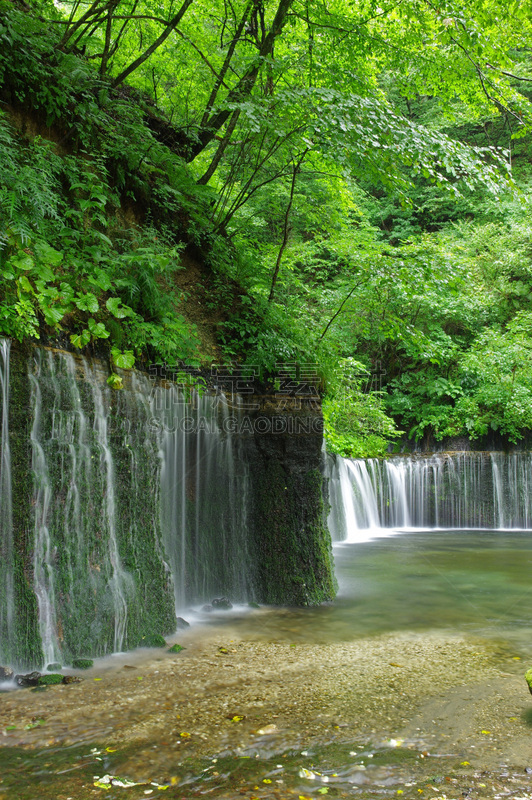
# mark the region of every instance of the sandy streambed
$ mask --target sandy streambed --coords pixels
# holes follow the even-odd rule
[[[318,644],[244,640],[229,628],[199,635],[188,633],[179,639],[187,648],[175,656],[154,651],[135,654],[116,666],[99,665],[86,674],[81,684],[48,687],[45,692],[19,691],[0,695],[0,740],[3,756],[39,751],[41,758],[69,747],[77,759],[81,748],[94,755],[90,769],[55,770],[52,757],[46,775],[54,794],[18,795],[24,797],[86,798],[98,795],[132,797],[165,790],[172,797],[201,796],[202,779],[192,780],[202,763],[211,765],[206,792],[215,797],[299,797],[328,795],[333,797],[405,795],[429,792],[424,783],[436,772],[444,783],[430,782],[432,796],[458,797],[464,780],[468,797],[532,797],[532,700],[522,676],[528,664],[505,646],[444,632],[392,634],[338,643]],[[99,789],[91,779],[116,772],[143,787]],[[261,778],[273,758],[292,764],[291,773],[279,778]],[[238,759],[255,759],[249,776],[236,778],[231,766]],[[0,782],[0,797],[13,795],[16,777]],[[229,759],[225,774],[216,769],[212,758]],[[387,758],[381,755],[394,752],[405,757]]]

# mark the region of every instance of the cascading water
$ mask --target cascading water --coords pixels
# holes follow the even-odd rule
[[[449,528],[528,529],[532,523],[532,495],[528,489],[532,480],[532,454],[526,452],[509,454],[464,452],[451,454],[436,454],[425,457],[399,457],[383,460],[371,459],[367,461],[328,457],[326,466],[331,504],[329,523],[333,541],[366,539],[368,530],[407,528]]]
[[[224,395],[185,393],[173,384],[155,382],[140,373],[124,373],[125,391],[110,390],[103,366],[65,352],[35,349],[29,369],[33,490],[32,511],[33,543],[33,588],[38,602],[40,635],[45,662],[67,662],[78,655],[97,655],[137,646],[152,633],[171,633],[175,627],[175,612],[188,603],[209,601],[214,595],[227,594],[234,600],[251,599],[251,572],[247,550],[248,475],[228,424],[235,414]],[[9,580],[13,573],[8,552],[13,548],[8,430],[9,386],[8,345],[2,351],[3,414],[1,491],[2,517],[2,567],[6,574],[6,600],[0,610],[0,625],[8,631],[10,617]]]
[[[14,635],[15,602],[13,580],[14,567],[13,558],[13,528],[11,474],[11,459],[9,437],[9,386],[10,364],[10,342],[6,340],[0,340],[0,386],[2,402],[2,421],[0,447],[0,661],[10,658]]]
[[[197,602],[221,593],[229,594],[236,600],[248,599],[251,593],[247,535],[248,477],[245,461],[234,451],[239,447],[231,435],[231,424],[237,411],[223,395],[200,395],[194,390],[186,403],[184,394],[175,387],[156,387],[152,399],[153,417],[159,427],[158,435],[161,463],[161,516],[164,547],[174,579],[175,603],[177,612],[188,602]]]

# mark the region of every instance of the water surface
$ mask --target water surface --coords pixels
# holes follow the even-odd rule
[[[312,641],[339,641],[386,632],[431,629],[449,629],[509,640],[530,649],[532,645],[532,536],[530,531],[435,530],[410,532],[387,530],[369,541],[334,545],[334,554],[339,591],[335,602],[311,609],[267,609],[240,620],[238,624],[250,637]]]

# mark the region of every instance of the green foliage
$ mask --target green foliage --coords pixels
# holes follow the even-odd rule
[[[529,192],[531,109],[529,99],[531,25],[518,3],[448,0],[437,8],[419,0],[383,9],[351,3],[309,4],[305,12],[292,0],[249,6],[246,0],[184,3],[177,23],[177,9],[163,1],[156,11],[146,2],[97,3],[40,4],[41,19],[3,1],[0,7],[0,92],[17,130],[0,114],[0,333],[21,339],[67,333],[75,348],[102,347],[110,352],[113,388],[123,385],[119,372],[146,358],[170,363],[202,361],[196,331],[186,319],[188,297],[175,278],[187,245],[211,272],[208,295],[200,300],[216,324],[221,355],[274,373],[279,362],[313,363],[328,385],[324,408],[329,448],[346,455],[382,455],[398,433],[384,409],[413,437],[482,436],[493,429],[515,442],[530,426],[529,316],[532,312],[530,205],[511,194],[517,180]],[[139,54],[158,42],[151,55],[131,73],[132,86],[112,86]],[[379,366],[384,388],[366,387],[361,364]],[[50,141],[25,133],[27,108]]]
[[[371,374],[361,363],[352,358],[340,360],[329,382],[323,404],[323,410],[327,447],[330,452],[346,457],[360,458],[384,456],[390,443],[402,433],[396,427],[393,421],[386,415],[381,391],[371,391]]]
[[[5,165],[3,185],[0,194],[0,332],[21,340],[26,337],[39,338],[44,327],[50,331],[73,330],[69,337],[73,346],[81,350],[94,342],[116,336],[119,347],[113,357],[115,365],[129,370],[135,361],[134,353],[151,350],[172,362],[195,356],[197,343],[194,332],[174,310],[180,298],[177,292],[167,290],[163,282],[178,268],[179,247],[148,227],[142,232],[130,231],[120,234],[110,229],[110,211],[116,202],[106,178],[105,166],[101,160],[69,155],[61,158],[39,138],[26,143],[17,136],[4,117],[0,117],[0,158]],[[114,320],[121,322],[112,335],[109,325]]]

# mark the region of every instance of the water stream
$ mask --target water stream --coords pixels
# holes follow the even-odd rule
[[[527,452],[463,452],[434,454],[429,456],[407,456],[387,459],[351,460],[329,456],[326,463],[331,507],[329,526],[334,541],[362,541],[367,538],[367,530],[432,528],[439,529],[529,529],[532,524],[532,454]]]
[[[14,627],[15,603],[13,581],[13,550],[14,546],[13,537],[11,470],[11,459],[9,437],[9,412],[10,344],[9,340],[2,339],[0,343],[0,388],[2,400],[2,415],[0,449],[0,663],[9,659],[11,655],[9,645],[13,641]]]
[[[145,637],[174,632],[176,615],[186,604],[206,602],[225,593],[235,602],[252,598],[252,571],[247,546],[248,476],[244,460],[239,458],[239,447],[223,419],[235,412],[226,396],[184,391],[175,384],[156,382],[141,373],[124,373],[126,388],[118,393],[107,385],[104,365],[64,352],[36,347],[27,365],[29,400],[32,492],[30,504],[32,589],[37,599],[39,632],[45,664],[70,662],[73,657],[118,652],[143,644]],[[0,662],[8,662],[16,633],[12,625],[15,614],[11,469],[9,418],[9,342],[1,341],[0,372],[2,399],[2,427],[0,477],[0,545],[1,551]]]

